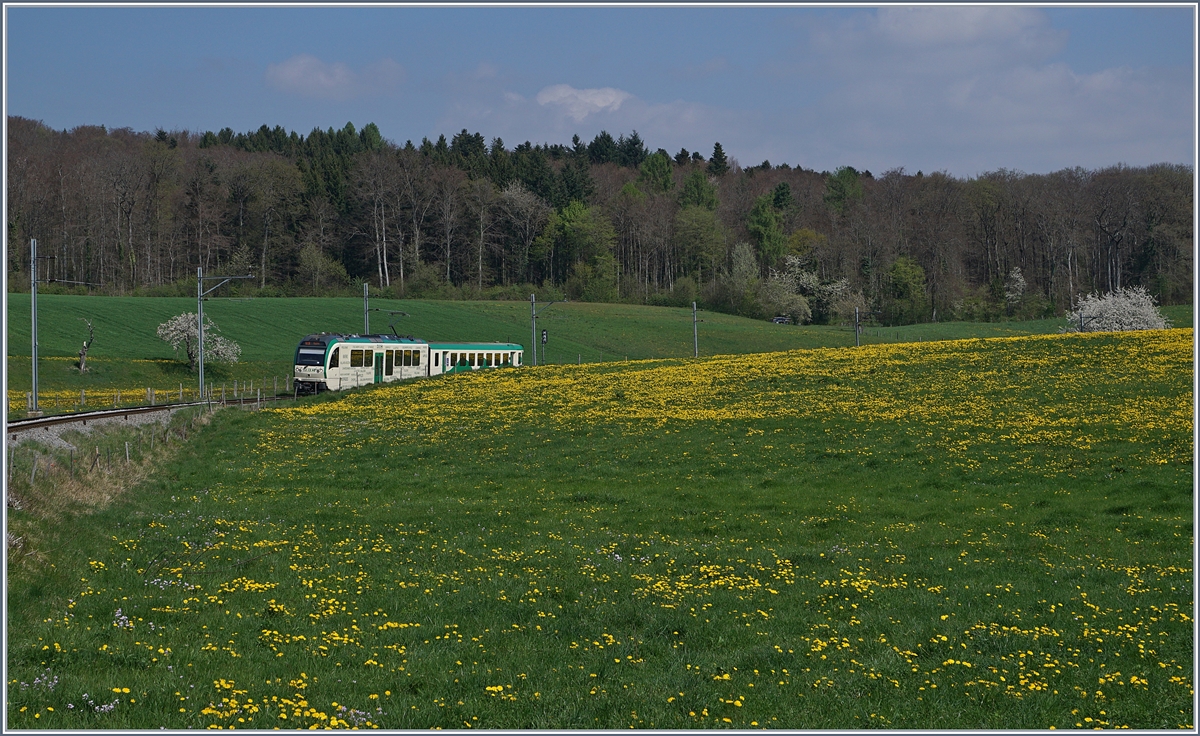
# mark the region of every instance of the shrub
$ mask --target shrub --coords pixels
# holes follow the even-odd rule
[[[1118,331],[1157,329],[1167,329],[1172,325],[1161,313],[1155,303],[1155,298],[1140,286],[1120,288],[1102,295],[1095,293],[1084,296],[1079,300],[1076,310],[1067,312],[1065,316],[1067,324],[1063,331],[1069,332]]]

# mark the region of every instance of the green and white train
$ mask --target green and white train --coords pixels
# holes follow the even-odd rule
[[[523,345],[508,343],[428,343],[421,339],[391,335],[344,335],[333,332],[307,335],[299,344],[295,357],[294,380],[297,390],[302,393],[314,393],[326,390],[339,390],[380,383],[497,367],[520,367],[523,363]]]

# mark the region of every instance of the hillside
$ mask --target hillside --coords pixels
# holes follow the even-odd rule
[[[84,390],[110,403],[120,390],[123,402],[153,386],[161,393],[193,390],[196,378],[154,334],[158,324],[177,314],[195,311],[195,299],[39,295],[39,383],[45,409],[66,408]],[[289,298],[285,299],[216,299],[206,302],[205,311],[224,335],[242,345],[242,362],[235,365],[206,364],[206,381],[215,385],[251,381],[258,387],[284,385],[298,340],[312,331],[362,332],[363,301],[349,298]],[[550,364],[691,357],[693,347],[690,309],[595,303],[557,303],[542,311],[537,327],[550,333],[544,360]],[[371,330],[385,333],[393,320],[397,331],[429,340],[509,341],[524,345],[529,364],[530,312],[529,302],[493,302],[371,299]],[[735,355],[854,345],[853,329],[840,326],[786,326],[701,310],[698,328],[701,357],[717,354]],[[867,344],[1057,333],[1061,319],[1002,323],[931,323],[899,327],[865,327],[861,342]],[[10,407],[20,413],[31,384],[29,296],[8,294],[8,398]],[[87,334],[83,319],[92,320],[97,334],[89,355],[90,372],[82,377],[75,368],[76,353]],[[1163,309],[1179,325],[1191,325],[1192,309],[1188,306]],[[389,316],[388,309],[406,312],[408,316]]]
[[[19,729],[379,726],[383,728],[901,728],[905,729],[1192,728],[1192,330],[1186,330],[931,342],[773,353],[752,362],[733,356],[497,371],[353,391],[260,412],[224,411],[181,426],[175,457],[133,492],[91,515],[41,519],[29,510],[67,479],[65,452],[49,451],[38,491],[26,483],[32,450],[22,447],[9,524],[27,547],[9,558],[9,723]],[[136,461],[146,435],[129,429]]]

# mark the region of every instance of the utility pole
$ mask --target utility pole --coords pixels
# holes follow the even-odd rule
[[[859,309],[856,305],[855,310],[855,341],[856,347],[860,347],[860,328],[859,313]]]
[[[38,337],[37,314],[37,288],[38,282],[37,273],[38,269],[37,240],[31,239],[30,253],[31,263],[31,299],[32,357],[32,383],[31,404],[29,408],[29,416],[41,416],[41,411],[38,402]]]
[[[204,376],[204,326],[203,301],[205,296],[231,280],[238,279],[250,279],[253,275],[237,276],[204,276],[202,267],[197,267],[197,296],[198,346],[197,345],[199,397],[203,399],[206,395]],[[203,290],[203,281],[208,280],[217,280],[221,279],[219,283],[207,290]]]
[[[38,339],[37,308],[38,260],[57,260],[55,255],[38,257],[37,252],[37,239],[31,239],[30,251],[31,269],[31,314],[32,382],[31,405],[29,409],[29,416],[34,417],[43,415],[38,402],[39,381],[38,374]],[[95,287],[94,283],[47,278],[45,283],[63,283]]]
[[[369,283],[365,282],[363,284],[364,314],[364,335],[370,334],[369,325],[369,294],[368,296]]]
[[[698,338],[697,315],[697,311],[696,302],[692,302],[693,329],[694,345],[694,357],[698,358]]]
[[[531,294],[530,298],[531,306],[531,348],[534,361],[533,365],[537,367],[537,354],[538,340],[536,324],[537,317],[540,312],[536,307],[536,294]],[[547,303],[542,308],[541,312],[552,305],[560,302],[556,301]],[[570,301],[568,300],[562,300],[562,304]],[[544,355],[544,346],[543,348],[543,357]]]
[[[33,417],[43,416],[38,401],[39,386],[38,365],[38,335],[37,312],[38,260],[56,260],[56,255],[38,257],[37,252],[37,240],[32,238],[30,242],[31,282],[31,326],[32,382],[31,403],[28,409],[28,416]],[[47,279],[48,284],[52,279]]]

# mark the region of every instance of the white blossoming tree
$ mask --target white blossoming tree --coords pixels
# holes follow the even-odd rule
[[[1155,298],[1140,286],[1121,288],[1102,295],[1094,293],[1082,297],[1074,311],[1067,312],[1065,316],[1067,323],[1065,330],[1071,332],[1118,331],[1171,328],[1171,324],[1161,313],[1155,303]]]
[[[178,356],[182,350],[192,370],[196,368],[198,357],[198,338],[197,315],[193,313],[184,313],[176,316],[158,326],[157,336],[172,346]],[[204,334],[205,338],[204,349],[206,362],[235,363],[239,361],[241,349],[237,343],[218,334],[219,328],[206,316]]]

